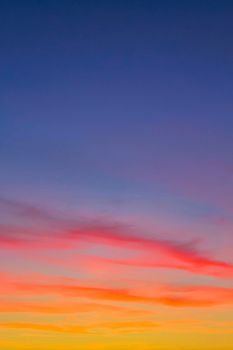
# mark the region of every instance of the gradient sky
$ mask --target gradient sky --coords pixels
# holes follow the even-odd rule
[[[233,346],[233,66],[233,2],[223,0],[194,0],[184,1],[154,0],[82,1],[28,0],[14,1],[0,0],[0,314],[0,348],[5,350],[77,350],[126,350],[230,350]]]

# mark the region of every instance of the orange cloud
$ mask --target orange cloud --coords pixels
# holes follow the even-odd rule
[[[74,324],[76,325],[72,325],[60,324],[58,325],[42,323],[15,323],[17,322],[0,323],[0,329],[15,329],[19,330],[24,329],[35,331],[51,332],[71,334],[94,334],[105,333],[106,330],[119,333],[132,333],[146,331],[150,330],[154,330],[160,326],[160,324],[153,321],[132,321],[127,322],[110,322],[93,324],[83,325],[85,326]]]
[[[133,308],[116,305],[112,305],[100,303],[95,303],[75,302],[65,301],[60,299],[47,301],[47,300],[40,301],[18,300],[2,298],[0,301],[0,313],[28,313],[55,314],[69,314],[90,313],[94,313],[117,314],[122,317],[126,317],[147,316],[153,313],[147,310]]]
[[[135,320],[137,321],[95,323],[82,325],[78,324],[52,324],[48,323],[14,322],[0,323],[0,329],[8,329],[23,330],[46,332],[53,332],[57,333],[83,335],[90,334],[95,335],[106,334],[106,331],[120,334],[150,332],[154,332],[157,330],[174,331],[191,332],[195,331],[207,333],[232,333],[232,325],[230,324],[221,323],[200,321],[196,320],[167,321],[157,322],[152,321]]]
[[[51,324],[47,324],[29,323],[17,323],[12,322],[10,323],[0,323],[0,328],[5,329],[16,329],[20,330],[21,329],[25,329],[34,331],[55,332],[61,333],[76,334],[86,334],[90,333],[88,327],[83,326],[79,325],[71,326],[73,325],[67,326],[63,326]]]
[[[30,296],[31,295],[56,295],[61,296],[64,298],[82,298],[96,300],[129,303],[152,304],[160,304],[180,307],[181,306],[200,307],[214,305],[233,304],[233,289],[229,288],[212,286],[182,286],[164,285],[156,287],[157,286],[149,286],[147,290],[138,288],[133,290],[125,288],[111,288],[78,284],[76,279],[64,279],[64,282],[51,279],[50,283],[46,277],[44,283],[42,280],[39,282],[30,282],[23,280],[12,280],[8,279],[6,279],[4,284],[0,291],[2,295],[20,295],[18,296],[26,295]]]

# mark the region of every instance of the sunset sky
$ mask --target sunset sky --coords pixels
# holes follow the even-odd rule
[[[0,0],[0,350],[231,350],[233,346],[233,2],[224,0],[62,0]]]

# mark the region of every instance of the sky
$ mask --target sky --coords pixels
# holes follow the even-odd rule
[[[37,0],[1,0],[0,5],[0,289],[0,348],[7,350],[127,350],[231,350],[233,345],[233,98],[233,42],[233,2],[224,0],[152,0],[85,1]]]

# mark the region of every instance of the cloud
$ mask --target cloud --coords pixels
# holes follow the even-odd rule
[[[88,242],[94,244],[101,244],[138,251],[142,253],[137,259],[111,259],[108,261],[118,264],[136,266],[184,269],[185,270],[196,273],[215,275],[219,277],[233,277],[233,264],[216,259],[210,258],[202,254],[196,247],[196,241],[187,243],[161,239],[155,237],[151,238],[145,238],[145,236],[132,234],[129,230],[119,225],[110,226],[106,225],[91,225],[84,227],[79,227],[66,232],[64,237],[75,240]]]
[[[121,288],[101,287],[94,285],[84,284],[75,279],[69,279],[59,280],[50,278],[50,282],[48,282],[48,276],[45,276],[45,280],[41,279],[39,282],[31,280],[11,278],[9,276],[3,280],[4,284],[0,289],[1,296],[11,295],[18,296],[58,296],[70,301],[74,302],[76,298],[83,299],[106,302],[134,304],[140,304],[144,305],[151,304],[158,304],[179,307],[205,307],[215,305],[233,304],[233,289],[229,288],[213,286],[188,286],[166,285],[150,285],[147,289],[143,288]]]
[[[0,225],[0,249],[4,249],[18,251],[18,252],[28,250],[36,250],[40,251],[46,249],[60,249],[62,250],[72,248],[73,244],[71,241],[67,240],[61,238],[59,234],[60,231],[58,230],[35,228],[31,228],[19,226],[7,225]]]
[[[47,231],[31,230],[20,228],[11,228],[4,226],[0,226],[0,248],[9,249],[20,251],[31,250],[39,251],[44,250],[52,251],[67,250],[67,252],[84,243],[87,248],[88,246],[103,245],[110,249],[114,248],[121,249],[131,252],[128,257],[107,258],[103,256],[97,257],[87,257],[86,260],[93,261],[107,265],[113,264],[132,267],[157,268],[183,270],[197,274],[213,276],[225,278],[233,278],[233,264],[231,263],[208,257],[199,251],[196,247],[195,242],[184,243],[180,242],[157,238],[146,238],[127,231],[127,229],[117,225],[113,227],[106,226],[98,226],[89,224],[87,227],[81,226],[75,228],[58,231]],[[73,260],[73,266],[77,263],[71,253],[64,262],[64,266],[69,267],[69,260]],[[46,258],[43,253],[45,262],[50,263],[56,263],[56,258]],[[62,258],[57,259],[58,264],[62,264]]]
[[[150,320],[119,321],[93,323],[89,323],[84,325],[76,324],[66,324],[58,323],[60,324],[43,323],[21,322],[10,322],[0,323],[0,329],[5,329],[26,330],[36,332],[42,332],[84,335],[88,334],[91,335],[99,335],[106,334],[106,331],[115,334],[132,334],[137,333],[161,331],[171,332],[191,332],[196,331],[206,333],[232,333],[232,324],[226,324],[226,322],[208,322],[201,320],[188,320],[169,320],[157,322]]]
[[[2,196],[0,196],[0,210],[13,215],[20,217],[26,218],[32,220],[37,220],[49,223],[54,223],[54,221],[58,219],[57,217],[50,212],[49,211],[37,206],[29,204],[29,203],[12,199],[7,198]]]
[[[16,322],[0,323],[0,329],[15,329],[20,330],[24,329],[33,331],[52,332],[70,334],[97,334],[101,333],[105,334],[106,330],[116,333],[135,333],[143,331],[153,330],[159,327],[158,323],[151,321],[134,321],[130,322],[115,322],[101,323],[89,325],[82,326],[82,325],[59,324],[59,325],[43,323],[20,323]]]
[[[135,268],[156,269],[160,269],[177,270],[186,271],[190,273],[214,277],[230,279],[233,277],[233,270],[232,266],[221,267],[204,266],[193,266],[193,265],[181,262],[178,260],[172,260],[165,257],[160,257],[158,260],[158,257],[150,256],[150,254],[145,254],[136,258],[109,258],[98,256],[90,256],[82,259],[85,261],[86,267],[91,267],[93,272],[107,272],[112,270],[114,271],[119,267],[126,268],[124,267]],[[58,264],[72,268],[75,268],[79,259],[71,258],[66,260],[66,261],[59,259],[56,260]],[[52,263],[53,259],[50,259],[51,263]]]
[[[44,314],[84,314],[91,313],[89,314],[97,313],[106,314],[110,315],[110,314],[121,317],[136,317],[147,316],[153,314],[150,311],[127,307],[116,305],[103,304],[99,303],[72,302],[65,300],[61,299],[51,300],[44,300],[32,301],[21,299],[23,300],[18,300],[2,298],[0,301],[0,313],[21,313]]]
[[[40,323],[42,324],[34,323],[20,323],[13,322],[9,323],[0,323],[0,328],[5,329],[16,329],[20,330],[25,329],[33,331],[54,332],[60,333],[75,334],[88,334],[90,333],[89,328],[81,325],[74,325],[76,326],[69,325],[65,326],[52,324],[46,324]]]
[[[102,245],[112,248],[125,249],[132,252],[137,255],[136,257],[122,258],[113,258],[107,259],[102,257],[106,264],[126,265],[133,267],[158,268],[186,270],[192,273],[227,278],[233,278],[233,263],[213,258],[208,256],[199,250],[197,242],[201,243],[196,239],[184,242],[176,240],[170,240],[165,238],[161,238],[161,235],[152,233],[150,237],[145,237],[144,232],[136,233],[132,227],[106,221],[98,221],[90,220],[87,222],[82,222],[78,218],[71,220],[60,218],[58,214],[52,214],[48,211],[34,206],[0,197],[0,206],[18,215],[22,215],[31,220],[40,220],[55,224],[53,228],[36,228],[32,229],[3,225],[0,226],[0,248],[14,249],[20,251],[33,249],[39,251],[43,249],[52,250],[67,250],[76,248],[78,244],[85,243],[87,246]]]

